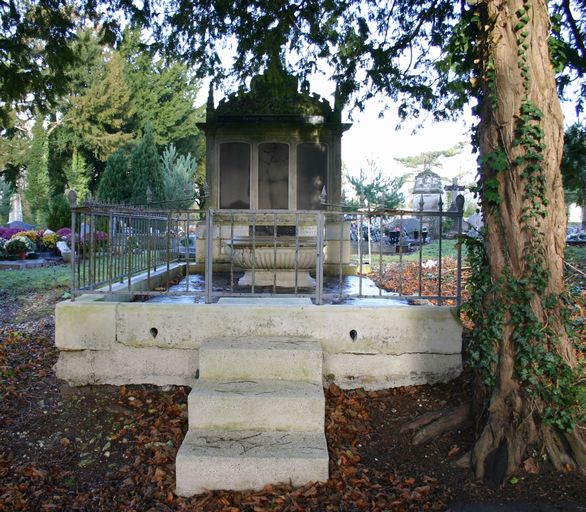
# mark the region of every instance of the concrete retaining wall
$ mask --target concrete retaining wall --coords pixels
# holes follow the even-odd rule
[[[361,300],[359,305],[312,305],[310,299],[223,299],[217,304],[188,304],[105,302],[98,296],[85,296],[83,300],[61,302],[56,308],[56,345],[61,351],[56,367],[57,376],[75,385],[102,383],[117,384],[141,383],[193,385],[198,367],[198,349],[203,342],[217,338],[286,337],[318,340],[324,349],[324,377],[345,388],[362,387],[373,389],[447,381],[461,373],[461,327],[451,307],[409,306],[393,301]]]

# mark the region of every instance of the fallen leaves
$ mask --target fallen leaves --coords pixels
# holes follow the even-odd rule
[[[419,262],[406,262],[401,265],[400,263],[392,263],[386,266],[382,276],[374,273],[370,276],[377,284],[386,290],[406,295],[437,296],[440,290],[440,268],[436,267],[432,269],[419,268]],[[441,274],[441,296],[456,296],[457,290],[457,261],[453,258],[447,257],[442,259]],[[465,301],[466,295],[465,285],[469,270],[463,268],[462,275],[462,295]]]
[[[419,467],[416,460],[407,468],[399,466],[392,457],[383,463],[372,462],[366,449],[372,443],[377,457],[384,455],[385,445],[374,441],[373,412],[380,406],[386,420],[397,421],[393,435],[399,439],[399,417],[406,414],[394,401],[398,396],[406,403],[418,404],[422,396],[421,389],[416,387],[367,392],[361,390],[345,391],[332,384],[326,391],[326,432],[330,457],[330,479],[325,483],[311,482],[298,488],[287,485],[269,485],[257,492],[214,491],[189,498],[175,496],[175,455],[187,428],[187,388],[176,387],[166,391],[150,386],[95,386],[73,389],[56,381],[52,368],[56,357],[51,330],[28,325],[26,329],[10,324],[0,330],[0,512],[39,510],[128,511],[163,512],[174,511],[287,512],[318,511],[323,512],[358,511],[381,512],[443,510],[455,492],[446,487],[444,474],[431,476],[413,468]],[[456,444],[442,444],[441,457],[453,457],[461,442],[459,438]],[[525,472],[532,474],[532,461],[524,461]],[[529,488],[526,480],[511,488]]]

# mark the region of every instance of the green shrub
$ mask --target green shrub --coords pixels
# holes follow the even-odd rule
[[[34,251],[35,247],[33,242],[28,238],[24,236],[17,236],[7,241],[4,246],[4,250],[9,254],[19,254],[25,252],[29,252]]]
[[[56,231],[64,227],[71,227],[71,212],[69,204],[64,194],[57,194],[51,198],[49,205],[49,209],[47,221],[47,227],[53,231]]]

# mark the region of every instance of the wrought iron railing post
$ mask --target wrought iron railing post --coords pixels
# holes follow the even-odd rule
[[[107,276],[108,284],[108,288],[111,293],[112,287],[113,274],[112,270],[113,266],[114,248],[114,235],[115,237],[114,228],[114,221],[112,212],[110,211],[108,214],[108,258],[107,262],[108,268]]]
[[[458,211],[457,224],[458,237],[457,252],[457,272],[456,295],[456,302],[458,309],[461,305],[462,268],[462,220],[463,216],[464,204],[465,199],[463,195],[459,194],[456,198],[456,203]]]
[[[442,248],[443,226],[443,203],[442,198],[440,193],[438,204],[439,216],[439,244],[438,249],[439,253],[438,264],[438,305],[442,304]]]
[[[171,221],[172,223],[171,211],[167,212],[166,246],[166,286],[167,292],[169,288],[170,276],[171,249],[171,234],[172,228]]]
[[[77,207],[77,195],[74,190],[70,190],[68,197],[71,211],[71,240],[70,238],[71,246],[70,250],[71,252],[71,300],[75,302],[75,281],[76,249],[76,236],[75,238]]]
[[[89,286],[90,290],[95,289],[95,279],[96,257],[96,247],[95,240],[96,236],[95,215],[93,211],[90,211],[89,222],[89,233],[84,233],[83,232],[84,240],[84,246],[88,234],[90,238],[89,243],[89,252],[88,273],[90,281]]]
[[[421,195],[419,205],[419,235],[417,240],[419,244],[419,251],[418,263],[419,261],[418,270],[418,296],[421,297],[422,295],[422,254],[423,248],[421,235],[423,227],[423,216],[424,202],[423,195]]]
[[[362,239],[363,235],[362,214],[359,212],[358,219],[359,217],[357,238],[358,242],[359,271],[359,290],[358,295],[362,297],[362,278],[363,272],[362,249]]]
[[[212,301],[212,295],[213,287],[212,283],[213,275],[213,242],[214,244],[213,235],[214,223],[213,218],[214,212],[210,208],[207,212],[206,221],[206,248],[205,271],[205,298],[206,304],[210,304]]]
[[[230,218],[230,277],[230,292],[233,293],[234,289],[234,227],[235,219],[233,213]]]
[[[317,247],[316,262],[316,294],[315,301],[317,305],[322,304],[323,287],[324,257],[324,228],[325,224],[324,219],[324,211],[318,211],[316,216],[317,230],[317,238],[316,243]]]

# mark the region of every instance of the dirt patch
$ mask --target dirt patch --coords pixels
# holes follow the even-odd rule
[[[469,385],[465,378],[443,385],[400,388],[376,392],[343,391],[332,385],[327,391],[326,429],[330,454],[330,480],[323,484],[311,484],[295,489],[288,486],[267,486],[262,492],[212,492],[187,499],[174,496],[174,459],[187,427],[187,387],[158,388],[151,386],[92,386],[72,388],[56,379],[52,369],[58,355],[53,345],[52,308],[62,292],[24,297],[18,302],[3,301],[0,323],[0,511],[32,510],[149,511],[199,510],[204,511],[370,511],[445,510],[453,501],[508,501],[538,504],[552,503],[571,511],[586,500],[586,484],[575,474],[546,473],[540,476],[521,472],[502,487],[493,489],[475,481],[468,471],[454,468],[451,463],[473,443],[473,428],[447,433],[422,446],[411,446],[409,434],[400,434],[401,426],[425,412],[461,404],[469,398]]]

